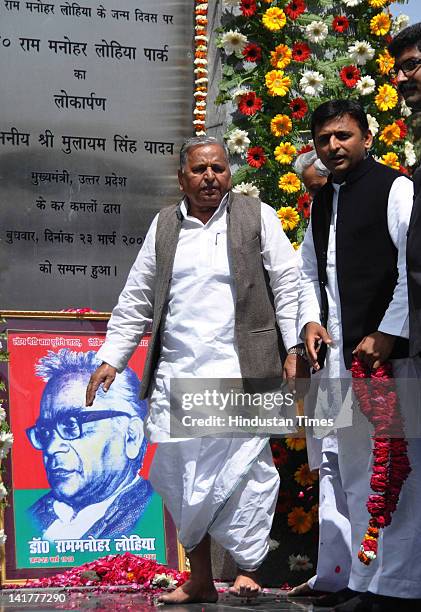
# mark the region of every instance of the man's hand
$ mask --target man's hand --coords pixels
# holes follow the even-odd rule
[[[366,336],[357,346],[353,352],[354,355],[370,367],[370,368],[375,369],[388,359],[393,349],[396,338],[396,336],[377,331]]]
[[[321,325],[315,322],[308,322],[305,327],[305,341],[306,349],[310,364],[315,371],[319,371],[320,367],[317,360],[318,355],[317,354],[320,348],[321,343],[323,342],[328,345],[332,343],[332,341],[326,329]]]
[[[86,406],[92,406],[95,398],[96,393],[100,385],[102,384],[104,392],[107,392],[114,380],[116,376],[117,370],[112,366],[104,362],[101,366],[99,366],[91,376],[87,387],[86,396]]]
[[[300,397],[305,395],[305,390],[303,384],[301,383],[296,384],[296,378],[299,381],[303,379],[308,379],[310,376],[309,365],[307,360],[299,355],[293,354],[288,354],[283,365],[283,379],[287,381],[290,390],[293,391],[295,390],[299,393]]]

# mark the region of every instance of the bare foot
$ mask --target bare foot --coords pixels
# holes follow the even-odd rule
[[[229,593],[230,593],[236,596],[249,599],[254,598],[261,592],[261,587],[257,580],[257,573],[240,570],[240,572],[237,577],[232,587],[229,588]]]
[[[158,599],[159,602],[170,605],[193,603],[215,603],[218,599],[218,594],[213,584],[213,583],[202,585],[190,579],[171,593],[161,595]]]

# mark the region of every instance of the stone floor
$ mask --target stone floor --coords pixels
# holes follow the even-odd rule
[[[286,592],[275,589],[266,589],[256,601],[251,602],[233,597],[227,593],[220,593],[218,604],[191,604],[187,606],[164,606],[138,593],[107,591],[102,591],[87,589],[77,591],[62,589],[29,589],[9,590],[0,591],[0,612],[36,610],[37,612],[55,610],[101,610],[117,612],[125,612],[131,609],[137,612],[149,612],[158,606],[161,612],[212,612],[249,611],[256,610],[262,612],[270,611],[309,612],[313,610],[313,605],[306,600],[292,601],[287,599]]]

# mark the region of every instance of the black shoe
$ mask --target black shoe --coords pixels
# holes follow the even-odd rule
[[[416,612],[420,612],[421,608],[421,599],[409,599],[386,596],[379,595],[368,592],[360,595],[352,599],[345,603],[334,608],[336,612]]]
[[[357,597],[362,594],[347,588],[341,590],[319,598],[314,603],[314,610],[320,607],[325,608],[334,608],[334,607],[344,603],[353,598]]]

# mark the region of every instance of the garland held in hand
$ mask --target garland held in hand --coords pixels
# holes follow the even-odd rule
[[[208,78],[208,72],[207,68],[208,60],[208,44],[207,29],[208,3],[201,0],[196,0],[195,9],[195,55],[194,64],[195,86],[194,96],[195,98],[195,108],[193,112],[194,116],[193,122],[195,133],[197,136],[206,134],[205,119],[206,121],[206,105]]]
[[[374,464],[370,483],[373,493],[368,497],[367,508],[371,516],[368,527],[361,544],[358,556],[362,563],[368,565],[377,557],[378,540],[380,529],[390,525],[392,518],[392,514],[396,509],[403,484],[411,471],[407,453],[407,442],[404,435],[403,422],[399,409],[398,398],[393,377],[392,366],[390,362],[386,362],[373,371],[361,361],[355,358],[352,365],[353,388],[358,400],[362,412],[374,426],[373,443]]]

